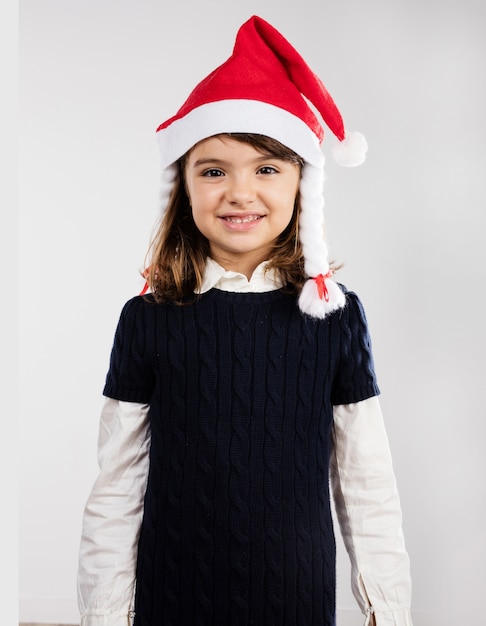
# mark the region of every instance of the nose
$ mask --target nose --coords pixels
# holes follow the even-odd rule
[[[251,177],[247,175],[240,175],[229,178],[226,193],[226,200],[233,206],[245,206],[253,202],[256,196],[255,188]]]

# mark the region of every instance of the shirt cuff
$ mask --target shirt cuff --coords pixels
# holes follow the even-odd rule
[[[410,610],[401,610],[399,611],[393,611],[377,612],[372,614],[375,620],[374,622],[367,619],[365,626],[382,626],[413,626]]]
[[[130,611],[129,613],[115,614],[91,615],[82,615],[81,618],[80,626],[132,626],[134,614]]]

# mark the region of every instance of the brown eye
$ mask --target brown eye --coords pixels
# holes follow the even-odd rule
[[[275,168],[271,166],[262,166],[258,171],[259,174],[263,174],[265,175],[278,173],[278,170]]]
[[[207,170],[205,170],[202,174],[202,176],[209,177],[219,177],[224,175],[224,173],[219,169],[215,168],[211,168]]]

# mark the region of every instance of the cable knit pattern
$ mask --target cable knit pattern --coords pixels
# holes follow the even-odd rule
[[[233,293],[212,289],[188,306],[156,305],[150,296],[133,298],[124,307],[115,338],[104,394],[120,400],[150,403],[151,442],[150,465],[138,556],[135,623],[140,626],[333,626],[335,622],[335,549],[329,499],[328,477],[333,403],[355,403],[379,393],[375,379],[365,316],[357,296],[346,291],[346,306],[320,321],[301,314],[294,299],[278,291],[262,293]]]

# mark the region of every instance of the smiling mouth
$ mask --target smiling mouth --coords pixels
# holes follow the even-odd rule
[[[233,223],[236,224],[241,224],[253,222],[262,219],[263,216],[257,215],[252,215],[250,216],[241,217],[231,216],[223,217],[222,219],[227,222]]]

